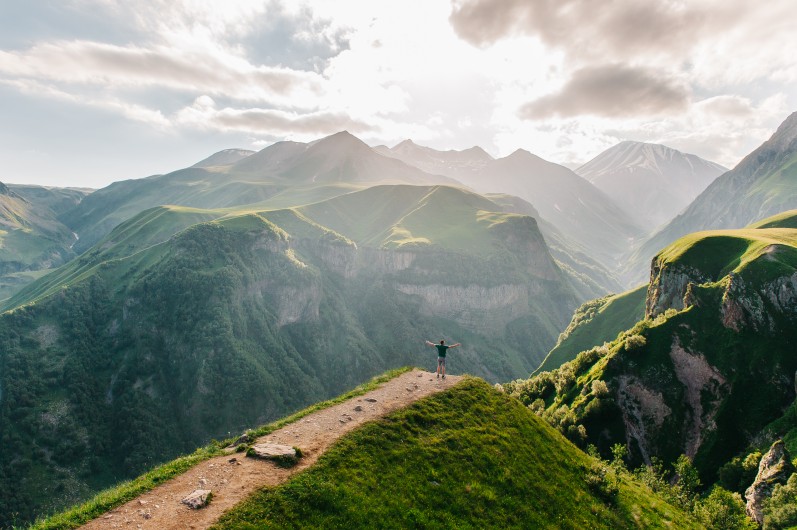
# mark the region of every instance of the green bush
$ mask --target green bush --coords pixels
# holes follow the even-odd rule
[[[699,521],[709,529],[724,530],[755,530],[758,526],[746,515],[744,502],[738,493],[731,492],[721,487],[715,486],[707,497],[697,502],[694,512]]]
[[[792,474],[785,485],[776,485],[769,500],[765,503],[764,510],[764,530],[776,530],[790,528],[797,526],[797,473]]]

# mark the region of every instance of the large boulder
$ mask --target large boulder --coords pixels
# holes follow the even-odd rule
[[[747,514],[759,524],[763,524],[764,517],[763,512],[764,501],[771,496],[772,491],[777,484],[785,484],[790,476],[794,471],[790,456],[782,440],[777,440],[770,449],[761,459],[757,475],[753,483],[745,492]]]

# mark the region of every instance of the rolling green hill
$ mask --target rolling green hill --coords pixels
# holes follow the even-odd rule
[[[607,467],[581,452],[515,400],[499,393],[474,378],[436,396],[425,399],[378,422],[369,423],[341,440],[311,468],[282,486],[262,490],[224,515],[214,529],[284,528],[701,528],[700,524],[626,476],[619,477]]]
[[[120,225],[90,251],[15,295],[0,318],[0,438],[5,446],[0,457],[0,487],[13,490],[0,511],[26,516],[72,502],[208,440],[335,394],[393,366],[428,364],[434,359],[422,341],[439,337],[464,343],[452,356],[450,369],[478,374],[494,382],[527,374],[537,366],[578,302],[570,279],[551,257],[533,218],[487,209],[497,205],[478,195],[450,187],[379,186],[303,207],[255,212],[167,207],[151,208]],[[45,496],[39,486],[46,481],[56,494]]]
[[[785,437],[791,450],[797,449],[797,420],[792,412],[795,399],[794,375],[797,365],[792,349],[797,339],[797,243],[797,211],[789,211],[740,230],[718,230],[690,234],[662,250],[654,260],[645,302],[645,316],[604,347],[602,335],[568,364],[506,387],[530,404],[580,443],[594,443],[606,453],[613,443],[627,444],[634,462],[650,462],[653,455],[671,463],[682,453],[692,458],[706,485],[718,480],[721,469],[735,457],[766,450],[777,437]],[[625,309],[600,303],[607,321],[622,321]],[[584,319],[584,334],[594,325],[593,320]],[[577,321],[569,335],[576,336],[580,326]]]

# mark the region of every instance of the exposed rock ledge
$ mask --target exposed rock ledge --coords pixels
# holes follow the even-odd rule
[[[789,454],[782,440],[777,440],[770,449],[761,459],[757,475],[753,483],[745,492],[747,514],[759,524],[763,524],[763,502],[770,497],[775,485],[785,483],[794,471]]]

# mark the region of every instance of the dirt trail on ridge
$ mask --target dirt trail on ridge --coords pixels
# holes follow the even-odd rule
[[[366,422],[380,418],[421,398],[449,388],[461,380],[461,376],[449,376],[444,380],[435,378],[435,374],[419,370],[412,370],[393,379],[363,395],[314,413],[258,439],[256,443],[269,442],[298,447],[304,454],[297,465],[291,468],[280,468],[272,462],[246,457],[241,453],[232,453],[207,460],[150,491],[80,527],[87,530],[117,528],[142,529],[205,529],[215,523],[221,515],[261,487],[278,485],[286,481],[293,475],[311,466],[338,438]],[[211,504],[195,511],[182,504],[181,500],[197,489],[210,489],[213,495]]]

